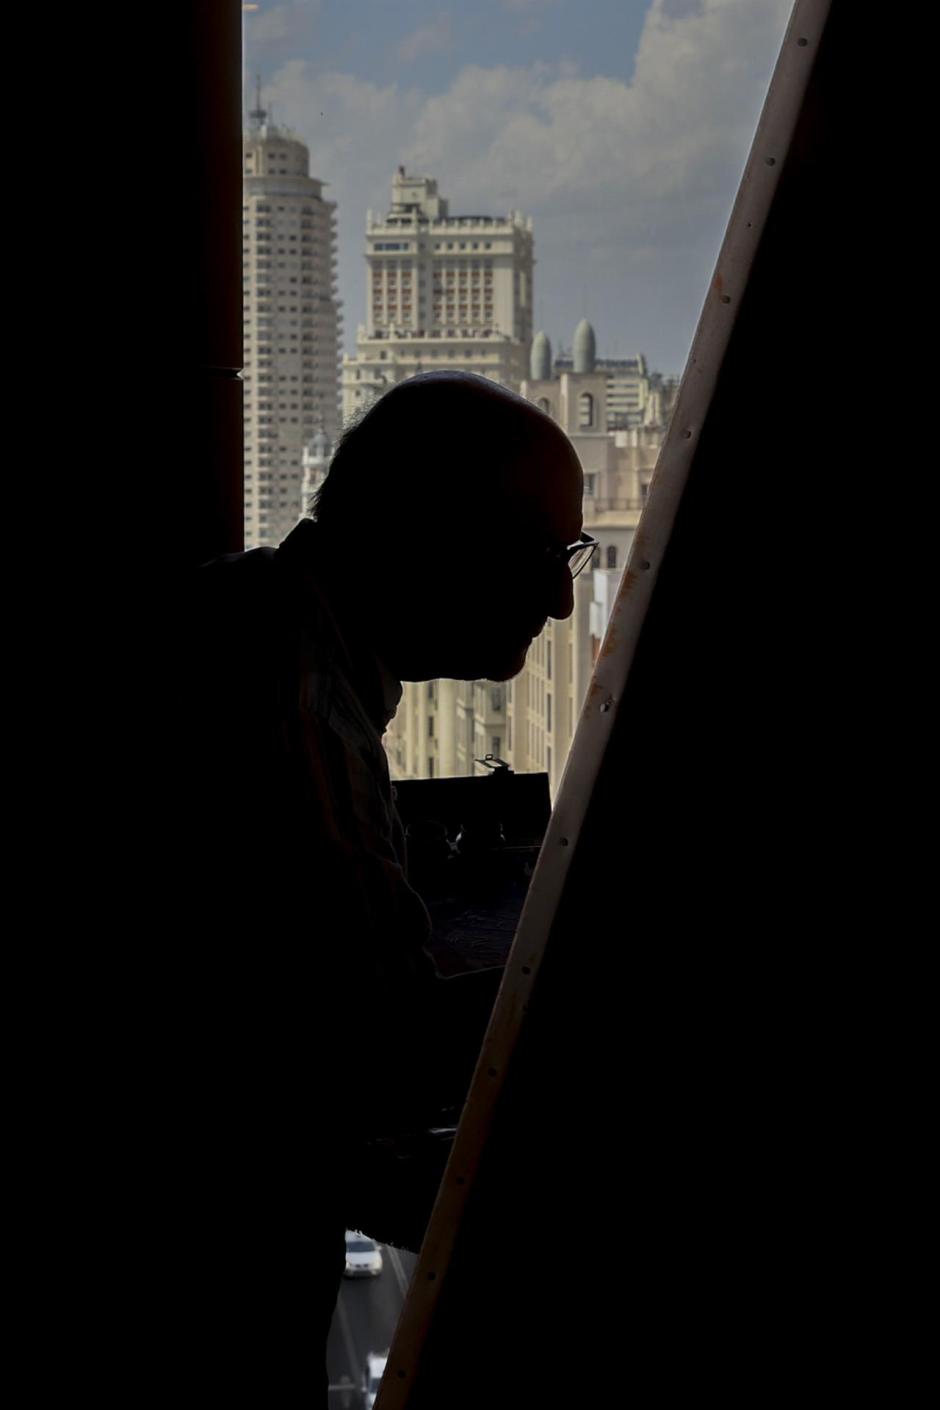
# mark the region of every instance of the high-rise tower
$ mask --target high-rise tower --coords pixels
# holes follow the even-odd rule
[[[309,176],[309,150],[295,135],[273,123],[261,105],[259,92],[246,134],[244,150],[243,249],[245,424],[245,546],[278,543],[302,515],[303,450],[318,436],[333,446],[339,434],[340,303],[336,290],[336,204],[323,198],[323,182]]]

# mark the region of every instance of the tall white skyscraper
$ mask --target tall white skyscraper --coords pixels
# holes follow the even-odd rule
[[[336,204],[323,198],[323,182],[309,176],[309,149],[294,135],[268,121],[258,97],[244,144],[243,253],[245,422],[245,546],[278,543],[303,514],[304,450],[314,443],[334,445],[339,433],[340,302],[336,288]]]
[[[420,371],[457,368],[486,376],[516,390],[527,373],[532,324],[534,262],[532,221],[516,210],[503,217],[473,214],[450,216],[447,200],[440,196],[434,178],[408,175],[401,166],[393,178],[391,208],[379,219],[368,213],[366,233],[367,321],[358,328],[357,353],[343,363],[343,416],[349,419],[392,385]]]

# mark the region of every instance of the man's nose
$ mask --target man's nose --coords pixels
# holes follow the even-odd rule
[[[547,609],[548,616],[554,619],[561,620],[568,618],[572,614],[574,603],[574,595],[573,580],[570,570],[567,565],[563,565],[557,575],[552,587],[550,603]]]

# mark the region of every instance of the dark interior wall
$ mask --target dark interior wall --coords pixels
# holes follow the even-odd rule
[[[57,1399],[88,1383],[103,1404],[170,1399],[188,1379],[178,1300],[179,1255],[160,1241],[170,1208],[186,1208],[184,1158],[175,1170],[168,1129],[175,1098],[154,1095],[173,1041],[166,1013],[185,993],[191,926],[178,881],[178,798],[159,783],[166,770],[167,701],[185,695],[162,634],[168,587],[179,570],[241,544],[241,329],[240,3],[236,0],[197,0],[174,6],[105,6],[90,10],[35,8],[16,25],[19,131],[9,175],[16,190],[15,249],[3,298],[13,377],[4,420],[9,482],[32,489],[28,511],[5,515],[5,540],[19,562],[10,611],[29,639],[26,657],[9,675],[28,716],[10,755],[27,777],[11,814],[22,847],[16,947],[15,1085],[25,1130],[11,1142],[27,1187],[16,1205],[30,1255],[17,1279],[32,1376]]]
[[[11,394],[10,451],[20,459],[16,478],[35,496],[35,508],[7,524],[17,544],[59,531],[67,539],[76,590],[89,569],[88,552],[109,555],[133,572],[136,556],[182,566],[241,545],[241,389],[233,374],[241,365],[241,5],[238,0],[188,0],[172,7],[113,6],[24,15],[9,103],[23,129],[11,151],[10,173],[18,214],[6,232],[13,245],[4,302],[16,388]]]
[[[5,516],[6,541],[23,562],[20,593],[38,616],[30,645],[41,659],[22,676],[53,713],[34,756],[48,759],[55,774],[41,791],[31,780],[30,807],[39,810],[43,851],[56,853],[56,866],[74,868],[80,887],[99,884],[103,857],[133,836],[130,816],[145,808],[148,827],[156,824],[145,782],[162,730],[160,686],[169,676],[163,631],[166,596],[180,570],[242,545],[241,264],[241,7],[237,0],[197,0],[168,8],[128,6],[30,16],[20,43],[30,55],[21,77],[42,86],[18,104],[31,133],[18,139],[12,176],[17,194],[16,244],[4,297],[15,383],[8,400],[9,485],[29,486],[30,509]],[[89,799],[103,815],[94,856],[85,858]],[[74,807],[66,859],[49,828]]]
[[[17,337],[17,369],[24,385],[13,402],[23,423],[27,396],[37,431],[28,448],[28,477],[35,482],[39,513],[22,525],[60,528],[67,538],[75,591],[87,577],[107,593],[108,577],[97,558],[108,559],[117,580],[160,575],[242,545],[241,264],[241,8],[239,0],[189,0],[172,8],[116,7],[57,15],[54,27],[37,20],[26,44],[42,79],[42,101],[32,94],[20,108],[42,132],[17,144],[15,180],[23,213],[17,224],[17,250],[7,294],[8,318],[23,300],[22,332]]]
[[[742,1407],[802,1387],[819,1351],[821,1326],[837,1327],[831,1300],[847,1256],[845,1123],[857,1093],[839,1043],[853,953],[843,908],[859,881],[841,848],[861,827],[857,741],[845,727],[860,680],[848,634],[856,546],[846,524],[849,462],[840,370],[846,362],[843,314],[854,296],[854,272],[846,254],[859,214],[839,177],[845,132],[838,82],[845,8],[836,5],[821,48],[809,93],[712,404],[528,1015],[408,1405],[411,1409],[520,1406],[544,1395],[562,1406],[621,1402],[632,1392],[652,1404],[709,1393]]]
[[[180,282],[189,292],[182,318],[190,317],[180,358],[193,380],[193,448],[185,471],[194,491],[193,517],[182,540],[186,556],[196,562],[243,547],[243,476],[242,385],[237,376],[242,366],[242,167],[241,6],[236,4],[194,5],[190,12],[190,61],[184,72],[192,118],[192,138],[186,164],[187,181],[180,192],[187,238],[179,245],[181,263],[190,278]]]
[[[193,0],[167,11],[110,13],[94,36],[82,35],[73,84],[101,94],[103,111],[84,124],[70,155],[72,234],[82,246],[75,270],[81,329],[71,370],[88,413],[95,415],[96,489],[110,547],[134,569],[135,550],[157,571],[168,573],[242,547],[243,437],[242,425],[241,152],[242,107],[241,6],[238,0]]]

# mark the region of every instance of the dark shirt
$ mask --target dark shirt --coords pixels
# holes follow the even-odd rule
[[[394,805],[382,737],[403,689],[362,641],[343,609],[344,583],[324,571],[317,523],[302,520],[278,549],[263,548],[219,558],[199,570],[196,600],[188,604],[189,682],[179,703],[189,737],[185,789],[196,826],[191,841],[192,888],[204,933],[222,939],[226,970],[237,974],[235,1004],[264,999],[274,1029],[293,1023],[316,1042],[331,1063],[330,1089],[346,1111],[386,1110],[406,1079],[392,1076],[397,1062],[408,1064],[404,1011],[435,978],[425,947],[431,927],[424,904],[406,880],[404,836]]]
[[[402,690],[367,647],[345,603],[343,578],[324,566],[319,525],[304,520],[279,548],[229,555],[197,570],[168,595],[152,672],[164,737],[140,727],[152,818],[139,850],[148,852],[128,910],[127,947],[141,962],[118,974],[118,1000],[135,1037],[113,1056],[116,1070],[134,1048],[145,1058],[129,1068],[126,1097],[116,1111],[121,1176],[132,1157],[146,1174],[147,1197],[129,1220],[134,1252],[158,1291],[169,1379],[210,1395],[221,1366],[224,1386],[243,1398],[287,1400],[309,1381],[310,1277],[324,1324],[333,1305],[343,1227],[382,1226],[416,1247],[441,1172],[433,1165],[422,1189],[395,1190],[364,1154],[375,1137],[430,1126],[441,1106],[463,1097],[497,981],[486,974],[461,983],[437,978],[425,948],[431,930],[427,911],[406,878],[403,833],[395,811],[382,737]],[[139,1116],[140,1148],[127,1148],[125,1128]]]

